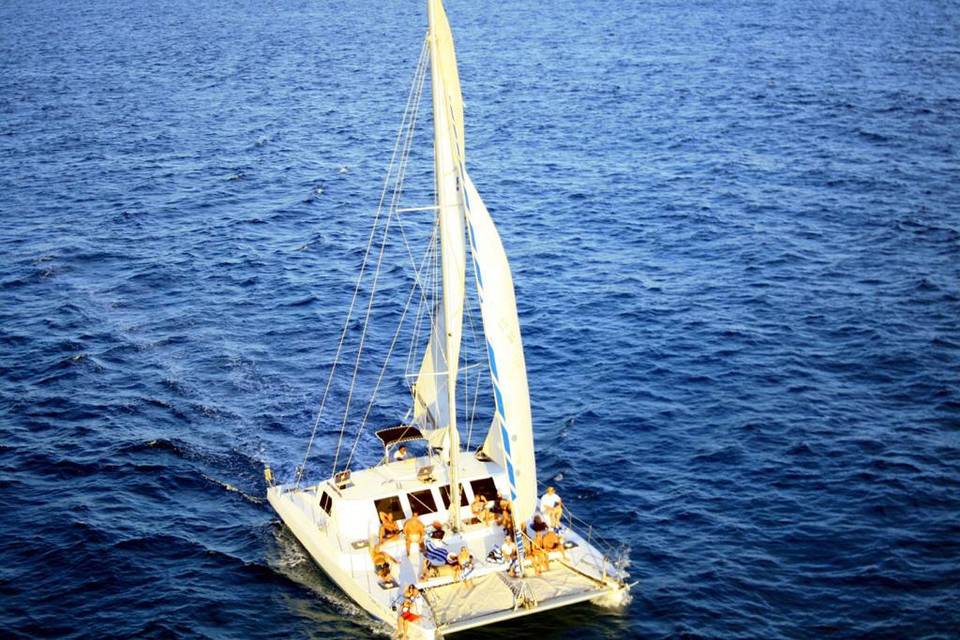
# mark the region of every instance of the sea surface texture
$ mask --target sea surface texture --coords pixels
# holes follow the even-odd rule
[[[960,7],[939,1],[475,2],[448,0],[466,105],[467,167],[498,224],[514,273],[530,383],[540,480],[555,485],[573,512],[626,552],[635,586],[631,603],[617,610],[583,604],[458,638],[960,638]],[[160,2],[9,0],[0,5],[0,636],[7,638],[366,638],[387,630],[356,608],[312,562],[265,502],[264,466],[288,481],[302,458],[340,336],[425,32],[425,2],[364,1]],[[349,450],[414,278],[394,222],[343,444]],[[306,473],[315,480],[330,474],[362,322],[354,315]],[[373,429],[399,421],[409,406],[402,361],[383,384],[356,450],[355,466],[377,460]],[[414,137],[405,207],[431,204],[432,136],[427,94]],[[400,219],[412,242],[422,242],[432,214],[412,211]],[[491,400],[482,392],[477,413],[488,420]]]

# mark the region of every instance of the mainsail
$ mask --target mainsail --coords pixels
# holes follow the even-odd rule
[[[526,521],[536,509],[537,489],[529,393],[512,277],[503,247],[491,217],[464,167],[463,107],[452,36],[441,0],[428,0],[434,127],[435,177],[440,235],[443,287],[443,301],[433,319],[430,339],[414,388],[414,420],[432,434],[431,441],[438,446],[441,436],[447,437],[452,487],[458,488],[456,456],[459,448],[456,420],[455,392],[463,324],[465,262],[464,221],[469,223],[472,255],[496,406],[494,417],[482,450],[505,468],[517,522]]]
[[[414,420],[427,430],[456,428],[455,391],[463,324],[465,265],[464,217],[459,168],[463,153],[463,105],[452,36],[441,0],[429,0],[428,11],[434,129],[435,186],[440,232],[443,301],[432,322],[430,342],[414,386]]]
[[[463,104],[451,31],[441,0],[428,0],[429,41],[434,128],[434,153],[436,202],[438,214],[443,292],[442,317],[432,323],[430,344],[414,388],[414,408],[420,423],[433,421],[434,435],[445,433],[452,504],[460,504],[459,465],[459,436],[456,424],[456,383],[462,335],[465,273],[464,209],[460,171],[463,155]],[[459,509],[451,509],[451,524],[455,530],[461,526]],[[446,404],[439,399],[445,390]],[[432,405],[436,415],[429,414]],[[436,445],[436,436],[430,439]]]
[[[483,452],[506,468],[515,515],[518,522],[525,522],[535,511],[537,500],[536,469],[528,384],[511,270],[499,236],[487,209],[469,176],[464,172],[466,216],[490,369],[496,407],[494,417],[484,443]]]

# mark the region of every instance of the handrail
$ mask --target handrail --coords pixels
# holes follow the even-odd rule
[[[576,516],[564,500],[562,520],[567,520],[567,526],[571,529],[575,529],[574,524],[582,525],[582,530],[587,530],[587,545],[595,544],[607,559],[616,566],[623,557],[623,552],[626,546],[623,543],[617,546],[609,540],[599,535],[594,536],[594,528],[592,524]],[[542,492],[546,489],[544,483],[538,480],[538,491]]]

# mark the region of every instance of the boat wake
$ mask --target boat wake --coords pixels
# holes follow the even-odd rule
[[[353,602],[317,568],[302,545],[282,524],[274,528],[275,549],[278,555],[266,558],[268,566],[278,574],[317,595],[334,609],[338,618],[349,621],[375,635],[380,636],[392,637],[393,629],[384,623],[372,618]],[[322,617],[324,621],[327,616],[314,606],[301,606],[291,603],[302,615],[312,618]]]
[[[236,493],[249,502],[259,505],[265,504],[265,500],[263,498],[251,495],[246,493],[237,487],[229,483],[217,479],[201,472],[201,476],[204,480],[221,487],[226,490],[231,492]]]

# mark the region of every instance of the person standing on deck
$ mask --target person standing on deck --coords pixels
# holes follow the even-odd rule
[[[424,540],[426,533],[425,526],[419,518],[419,512],[415,508],[412,512],[412,517],[406,520],[403,527],[403,532],[405,540],[406,554],[409,558],[411,544],[415,542],[422,552]]]

